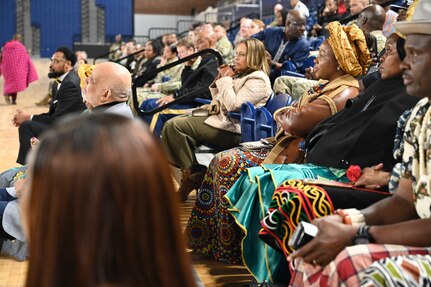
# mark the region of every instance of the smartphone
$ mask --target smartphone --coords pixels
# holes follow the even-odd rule
[[[301,221],[295,230],[288,242],[288,245],[294,249],[298,249],[310,241],[316,236],[318,232],[318,228],[314,225],[310,223],[303,221]]]

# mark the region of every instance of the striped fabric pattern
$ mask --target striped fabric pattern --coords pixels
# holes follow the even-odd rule
[[[368,287],[403,286],[419,287],[422,286],[431,286],[431,255],[409,255],[407,256],[399,256],[382,259],[373,263],[369,268],[367,268],[363,274],[361,282],[361,286]]]
[[[431,248],[410,247],[398,245],[365,244],[361,245],[351,246],[344,249],[329,265],[322,267],[312,265],[304,262],[300,259],[295,260],[292,264],[293,275],[290,286],[347,286],[345,287],[359,286],[365,270],[374,262],[384,258],[397,256],[418,255],[427,255],[431,254]],[[389,285],[393,287],[398,285]]]

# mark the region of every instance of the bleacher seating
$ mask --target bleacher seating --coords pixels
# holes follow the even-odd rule
[[[281,74],[281,76],[291,76],[304,78],[304,76],[306,68],[313,67],[314,65],[314,61],[316,58],[316,56],[309,56],[304,62],[302,66],[298,68],[298,72],[293,71],[292,68],[288,69],[282,69]]]
[[[258,140],[262,138],[270,137],[275,135],[277,129],[277,125],[273,118],[274,112],[279,109],[286,106],[290,106],[292,103],[292,99],[290,95],[286,94],[279,94],[271,96],[267,103],[264,107],[257,109],[255,113],[255,140]]]

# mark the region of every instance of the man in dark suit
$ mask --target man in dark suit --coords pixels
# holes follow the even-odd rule
[[[27,152],[31,149],[30,139],[34,137],[37,137],[45,130],[54,124],[57,119],[69,113],[85,111],[85,106],[81,95],[80,80],[73,68],[76,62],[76,57],[74,53],[66,47],[61,47],[56,50],[51,59],[48,77],[57,80],[53,85],[52,92],[53,98],[48,112],[37,115],[31,115],[26,113],[21,110],[17,109],[12,120],[13,124],[19,128],[19,136],[20,146],[17,163],[25,164]]]

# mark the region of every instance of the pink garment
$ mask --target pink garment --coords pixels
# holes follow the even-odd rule
[[[26,50],[25,46],[18,41],[13,40],[8,42],[7,42],[3,48],[2,60],[0,64],[0,75],[2,72],[4,79],[4,94],[13,94],[17,93],[26,89],[31,82],[38,80],[38,76],[35,68]]]

